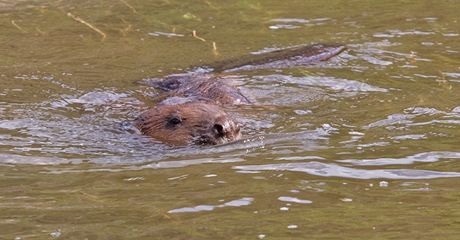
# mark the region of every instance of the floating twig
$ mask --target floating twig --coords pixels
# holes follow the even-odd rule
[[[204,1],[209,7],[215,10],[219,10],[220,9],[213,4],[208,1]]]
[[[12,25],[16,27],[18,29],[23,33],[27,33],[27,31],[26,31],[18,25],[16,24],[14,20],[11,20]]]
[[[73,13],[68,12],[67,15],[68,16],[72,18],[76,21],[81,23],[87,26],[98,33],[102,36],[102,41],[104,41],[106,37],[106,34],[99,29],[95,27],[89,23],[79,17],[72,14]]]
[[[213,43],[213,53],[215,56],[219,55],[216,44],[217,43],[213,41],[212,45]]]
[[[125,24],[129,24],[128,25],[126,28],[120,29],[120,33],[121,32],[123,36],[126,36],[128,32],[132,30],[132,25],[128,23],[124,20],[122,18],[122,20]]]
[[[137,12],[135,8],[127,2],[124,0],[120,0],[121,2],[133,11],[133,13],[136,13],[137,15]]]
[[[39,34],[43,36],[44,35],[46,35],[46,33],[42,31],[42,30],[37,27],[35,29]]]
[[[196,38],[204,42],[206,42],[206,40],[205,39],[198,36],[197,35],[196,30],[194,30],[192,31],[192,35],[195,39]]]
[[[203,38],[198,36],[196,32],[196,30],[193,30],[192,32],[192,36],[197,39],[202,40],[200,41],[206,42],[206,39]],[[220,54],[218,53],[216,44],[213,40],[212,44],[213,50],[213,54],[217,56],[218,55]]]

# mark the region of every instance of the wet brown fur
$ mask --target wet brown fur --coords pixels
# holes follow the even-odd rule
[[[229,116],[216,105],[199,102],[191,102],[187,103],[174,105],[159,105],[145,112],[138,117],[135,123],[136,126],[143,134],[148,135],[160,141],[175,145],[179,145],[196,144],[200,145],[209,144],[222,144],[234,140],[239,139],[241,135],[239,126],[233,118]],[[176,124],[170,123],[173,118],[179,119],[180,123]]]
[[[210,74],[189,73],[183,74],[169,75],[162,79],[151,79],[145,82],[150,85],[166,92],[159,96],[157,105],[139,116],[135,121],[135,125],[142,133],[162,142],[175,145],[200,144],[221,144],[241,138],[240,128],[237,121],[223,111],[220,106],[247,104],[252,103],[235,88],[224,83],[220,78]],[[345,47],[338,45],[324,45],[319,44],[307,46],[297,47],[272,52],[255,56],[241,60],[237,59],[211,66],[215,72],[219,72],[246,69],[280,68],[326,60],[344,50]]]

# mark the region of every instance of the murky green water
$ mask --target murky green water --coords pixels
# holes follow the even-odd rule
[[[0,239],[457,239],[460,232],[460,23],[460,3],[455,1],[167,1],[113,0],[83,1],[18,1],[2,0],[0,7]],[[183,72],[190,66],[197,66],[266,49],[319,42],[345,43],[349,50],[328,62],[304,68],[233,73],[232,80],[247,94],[257,101],[259,105],[229,110],[239,117],[244,126],[245,140],[218,147],[170,147],[122,130],[120,123],[134,118],[149,106],[156,90],[133,83],[143,78]]]

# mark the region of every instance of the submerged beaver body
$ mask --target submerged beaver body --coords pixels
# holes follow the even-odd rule
[[[156,106],[141,114],[135,121],[135,125],[142,133],[162,142],[173,145],[182,145],[195,144],[202,145],[226,143],[240,138],[241,134],[238,122],[224,111],[225,107],[230,105],[251,104],[250,100],[234,87],[227,84],[220,78],[212,74],[187,73],[183,74],[170,75],[162,79],[150,79],[146,83],[165,92],[159,96]],[[345,49],[343,46],[317,44],[308,46],[295,47],[253,56],[248,59],[239,59],[218,63],[210,67],[213,72],[229,72],[273,68],[282,68],[308,64],[326,60],[336,55]]]
[[[135,125],[143,134],[148,135],[157,140],[173,145],[186,145],[190,144],[205,145],[210,145],[221,144],[236,140],[241,138],[240,127],[237,121],[223,110],[222,106],[244,104],[248,104],[251,102],[235,88],[226,84],[219,79],[211,76],[199,75],[191,77],[187,76],[174,75],[168,77],[161,81],[151,82],[153,86],[165,91],[159,98],[157,105],[140,115],[135,121]]]
[[[189,98],[195,98],[195,100],[205,102],[211,102],[218,105],[229,105],[250,104],[250,100],[245,96],[236,88],[225,83],[222,78],[217,77],[211,74],[177,74],[168,76],[161,80],[151,81],[151,85],[166,92],[160,96],[161,101],[160,104],[165,104],[168,100],[170,98],[178,96]]]

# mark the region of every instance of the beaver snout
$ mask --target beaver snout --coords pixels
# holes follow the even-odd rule
[[[224,119],[226,120],[219,120],[213,125],[211,130],[214,134],[215,139],[219,140],[221,140],[216,142],[220,143],[223,143],[239,139],[241,136],[239,124],[229,119]]]
[[[194,143],[198,145],[214,145],[227,143],[241,138],[240,128],[238,124],[226,115],[218,118],[215,123],[210,125],[209,129],[203,132],[197,137],[195,138]]]

